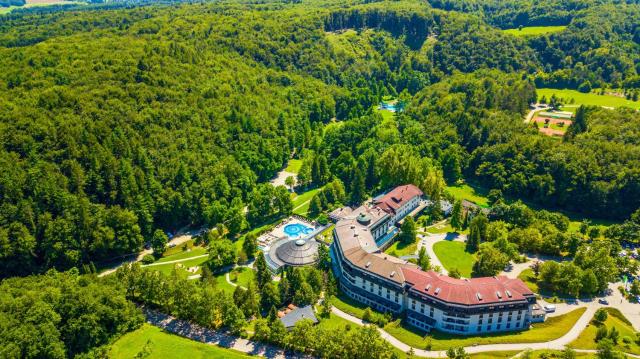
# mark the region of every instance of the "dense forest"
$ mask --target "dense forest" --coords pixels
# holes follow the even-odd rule
[[[360,181],[369,192],[405,182],[419,182],[427,192],[438,196],[445,178],[449,184],[465,176],[486,186],[550,206],[623,219],[636,209],[639,197],[637,144],[633,136],[639,116],[629,111],[586,110],[587,129],[561,144],[540,135],[520,122],[528,104],[536,99],[534,83],[548,80],[539,68],[565,68],[565,62],[553,65],[546,59],[566,57],[540,54],[534,44],[541,39],[525,40],[500,33],[475,15],[431,9],[421,2],[408,1],[357,5],[346,8],[330,3],[317,4],[317,12],[303,11],[300,6],[271,3],[256,5],[228,4],[215,6],[208,4],[10,15],[0,28],[1,66],[7,70],[0,75],[2,130],[0,234],[3,275],[26,274],[52,267],[64,269],[137,251],[158,227],[171,232],[189,224],[213,226],[233,220],[235,234],[247,226],[241,215],[245,204],[257,204],[255,185],[272,177],[293,153],[324,159],[331,173],[307,184],[322,185],[334,177],[341,179],[351,199],[365,198]],[[639,6],[621,5],[599,17],[584,9],[566,31],[548,38],[547,51],[569,51],[577,57],[585,53],[581,46],[591,42],[559,38],[572,33],[586,37],[579,24],[605,20],[616,26],[594,28],[593,33],[633,49],[614,71],[626,74],[622,77],[593,68],[601,59],[576,63],[582,73],[596,81],[613,82],[636,75],[637,38],[630,39],[637,25],[630,22]],[[395,121],[384,120],[370,110],[385,95],[400,96],[410,104],[406,112]],[[253,225],[259,221],[260,211],[248,218]]]

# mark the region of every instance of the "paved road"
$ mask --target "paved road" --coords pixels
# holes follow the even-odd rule
[[[558,350],[562,350],[568,344],[577,338],[590,321],[596,310],[595,306],[587,308],[585,312],[578,320],[571,330],[561,337],[552,341],[536,343],[493,344],[466,347],[465,349],[469,354],[491,351],[514,351],[530,349],[535,350],[551,349]],[[408,352],[411,347],[392,336],[382,328],[377,328],[383,338],[396,348],[404,352]],[[435,357],[446,357],[446,351],[430,351],[414,348],[415,356],[434,358]],[[364,325],[363,321],[334,307],[331,312],[342,318],[360,325]]]
[[[148,323],[161,328],[169,332],[194,340],[205,343],[232,349],[249,354],[263,357],[280,359],[291,358],[305,358],[297,354],[286,352],[282,349],[271,345],[257,342],[237,337],[227,332],[216,331],[199,326],[150,309],[144,310]]]

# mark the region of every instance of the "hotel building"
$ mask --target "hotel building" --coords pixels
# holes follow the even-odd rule
[[[337,218],[331,250],[333,269],[342,291],[352,298],[376,310],[397,315],[404,314],[407,323],[426,331],[436,329],[445,332],[466,335],[527,329],[532,321],[532,311],[536,301],[535,296],[521,280],[503,276],[467,279],[456,279],[431,271],[423,271],[413,264],[382,252],[381,248],[389,244],[389,236],[395,233],[395,224],[420,206],[423,194],[415,185],[404,185],[396,188],[382,197],[373,201],[373,206],[362,206],[352,211],[345,211],[344,216]]]

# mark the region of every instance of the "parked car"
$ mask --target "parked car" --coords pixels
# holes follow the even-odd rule
[[[557,306],[548,304],[543,307],[543,309],[548,313],[555,312]]]
[[[598,301],[600,304],[607,305],[609,304],[608,300],[604,298],[600,298]]]

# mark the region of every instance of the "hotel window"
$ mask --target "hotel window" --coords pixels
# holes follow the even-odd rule
[[[481,328],[481,326],[477,326],[477,330],[479,333],[482,329]]]
[[[501,328],[501,326],[499,323],[496,328],[498,330],[502,329]]]
[[[489,325],[487,325],[486,330],[489,331],[491,330],[491,326]]]
[[[510,325],[511,327],[510,323],[507,323],[507,324],[506,328],[509,329],[510,329]]]
[[[479,318],[482,319],[484,315],[485,314],[480,314]]]
[[[501,317],[499,317],[498,320],[499,323],[501,323],[503,318]]]
[[[483,324],[483,320],[481,318],[478,323],[481,324]]]
[[[430,317],[433,317],[434,315],[434,310],[432,306],[430,309]]]
[[[493,323],[493,318],[489,318],[488,323],[491,324]]]

